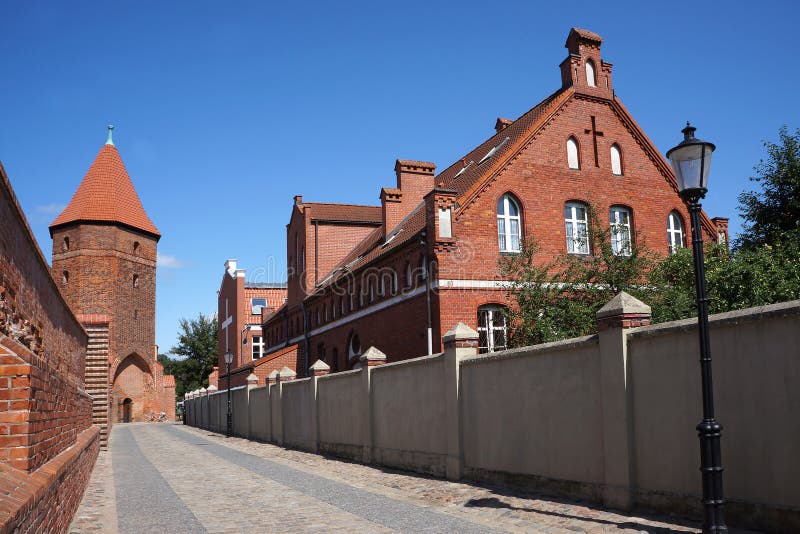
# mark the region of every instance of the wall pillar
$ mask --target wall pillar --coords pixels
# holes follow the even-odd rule
[[[633,492],[635,477],[635,459],[633,425],[632,389],[627,347],[627,329],[650,324],[651,308],[625,292],[621,292],[597,312],[601,366],[601,386],[604,457],[604,474],[603,505],[629,511],[633,505]]]
[[[446,477],[450,480],[458,480],[462,477],[463,463],[463,455],[460,414],[460,362],[463,358],[477,354],[479,333],[460,322],[442,337],[444,347],[445,405],[447,454],[446,463]]]
[[[366,421],[364,431],[364,435],[362,439],[363,453],[362,459],[363,463],[368,464],[372,463],[374,438],[374,427],[371,388],[371,372],[374,367],[385,364],[387,359],[386,355],[373,346],[369,348],[361,355],[360,359],[362,382],[362,399],[361,408],[365,411],[363,420]]]
[[[310,368],[311,374],[313,400],[312,405],[312,442],[313,452],[319,451],[319,430],[318,389],[318,381],[319,377],[328,375],[330,371],[330,367],[323,361],[318,359]]]
[[[251,391],[257,387],[258,377],[254,373],[250,373],[246,379],[246,400],[244,408],[246,412],[245,416],[247,421],[247,424],[244,437],[251,440],[251,432],[252,424],[250,418],[250,413]]]
[[[285,365],[276,375],[276,385],[278,389],[278,394],[277,396],[279,405],[277,410],[278,418],[277,424],[275,428],[276,432],[274,437],[277,444],[282,446],[284,444],[285,426],[285,419],[283,411],[282,391],[283,383],[289,381],[296,379],[296,373]]]

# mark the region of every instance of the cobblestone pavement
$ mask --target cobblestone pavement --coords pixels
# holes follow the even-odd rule
[[[102,453],[70,533],[109,532],[423,532],[587,532],[647,532],[663,534],[700,531],[698,525],[673,518],[619,514],[588,504],[543,497],[492,487],[452,482],[419,475],[368,466],[236,438],[225,438],[220,435],[180,425],[144,423],[114,426],[108,452]]]

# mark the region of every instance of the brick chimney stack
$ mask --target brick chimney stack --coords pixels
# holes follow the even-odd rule
[[[422,202],[425,195],[434,189],[434,177],[436,167],[433,163],[407,160],[397,160],[395,167],[397,185],[396,189],[386,188],[382,189],[380,197],[381,198],[384,233],[385,239],[391,233],[394,228]]]

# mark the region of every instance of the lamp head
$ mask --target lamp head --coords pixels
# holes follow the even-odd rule
[[[697,129],[688,123],[682,131],[684,138],[682,142],[667,152],[668,157],[674,172],[678,185],[679,192],[682,198],[687,199],[691,198],[698,199],[704,197],[706,192],[712,154],[715,149],[715,145],[695,138],[694,133]]]
[[[231,364],[233,360],[233,356],[231,352],[230,351],[226,351],[224,354],[224,360],[227,365],[229,365]]]

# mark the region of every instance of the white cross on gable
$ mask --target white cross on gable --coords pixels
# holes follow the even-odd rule
[[[226,297],[225,304],[225,312],[226,318],[222,324],[221,327],[225,332],[226,347],[226,351],[228,351],[228,329],[232,323],[233,318],[229,315],[228,300]]]

